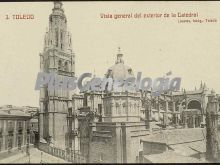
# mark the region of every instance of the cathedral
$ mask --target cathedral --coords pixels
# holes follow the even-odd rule
[[[49,90],[47,85],[42,85],[40,92],[40,104],[39,123],[40,143],[63,150],[70,150],[82,154],[87,160],[87,162],[106,162],[113,163],[138,162],[139,156],[142,149],[140,142],[141,138],[149,135],[153,131],[162,129],[195,128],[204,127],[206,108],[209,94],[214,94],[214,90],[210,91],[206,86],[205,83],[201,83],[200,87],[192,91],[183,90],[174,92],[167,92],[157,96],[152,95],[151,91],[142,92],[140,91],[125,91],[123,88],[120,92],[110,91],[98,92],[90,91],[86,91],[82,93],[71,93],[70,91],[56,90],[53,91]],[[75,57],[72,47],[72,38],[70,32],[67,31],[67,20],[61,2],[54,2],[54,6],[52,13],[49,17],[49,28],[45,35],[43,52],[40,55],[40,70],[47,73],[54,72],[61,76],[75,77]],[[116,60],[114,65],[106,69],[105,77],[115,79],[126,79],[134,76],[133,69],[126,65],[126,60],[125,62],[120,47],[116,55]]]
[[[60,76],[66,76],[73,77],[75,74],[75,56],[72,49],[72,43],[71,34],[67,30],[67,20],[63,10],[61,2],[55,2],[53,7],[52,13],[49,17],[49,26],[48,30],[45,35],[44,42],[44,48],[42,53],[40,53],[40,70],[47,73],[54,72]],[[50,141],[54,145],[65,149],[65,142],[64,137],[68,136],[67,134],[68,130],[67,125],[67,115],[68,111],[72,106],[71,94],[67,91],[61,90],[48,90],[46,85],[42,85],[40,91],[40,112],[39,116],[40,130],[40,135],[41,141]]]

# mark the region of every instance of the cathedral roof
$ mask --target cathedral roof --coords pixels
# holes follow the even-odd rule
[[[120,51],[120,47],[119,50],[119,51],[117,55],[117,59],[116,60],[115,65],[114,65],[107,70],[106,77],[108,78],[119,79],[117,80],[121,79],[125,80],[126,79],[129,77],[134,77],[133,71],[131,67],[124,65],[124,63],[123,58],[122,60],[123,55]]]

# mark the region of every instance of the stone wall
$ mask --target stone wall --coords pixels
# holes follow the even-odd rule
[[[139,161],[139,155],[140,153],[143,149],[141,142],[141,138],[149,135],[149,131],[146,129],[146,125],[145,124],[141,122],[123,123],[104,122],[102,123],[96,123],[96,126],[93,126],[93,130],[90,139],[89,162],[92,163],[135,163]]]
[[[162,143],[146,142],[147,141],[143,142],[143,146],[144,150],[143,151],[143,155],[158,154],[166,151],[167,149],[167,145]]]

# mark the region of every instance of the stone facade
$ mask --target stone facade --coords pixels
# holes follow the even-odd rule
[[[40,64],[41,72],[45,72],[47,73],[54,72],[60,76],[61,80],[63,76],[67,76],[71,77],[75,75],[75,63],[74,54],[72,50],[72,43],[71,34],[67,30],[67,20],[63,10],[61,2],[54,2],[54,7],[52,13],[49,17],[49,28],[45,35],[44,49],[40,56]],[[67,121],[68,109],[72,107],[72,98],[71,94],[67,91],[61,90],[48,90],[47,86],[42,86],[40,92],[40,111],[39,115],[40,129],[40,142],[48,142],[54,145],[59,148],[64,148],[68,147],[68,128]],[[55,122],[59,120],[59,123]]]
[[[26,146],[30,144],[31,133],[30,126],[30,122],[31,116],[28,114],[24,113],[21,109],[9,108],[1,108],[0,111],[0,156],[4,155],[16,150],[21,150],[25,151],[26,150]]]
[[[105,122],[136,122],[140,121],[140,114],[141,102],[141,98],[140,93],[120,92],[109,92],[111,93],[106,93],[103,98],[103,111],[104,109],[103,120]]]
[[[93,123],[93,125],[91,125],[92,132],[91,133],[90,139],[89,162],[94,163],[132,163],[139,162],[139,156],[141,150],[142,152],[142,147],[140,142],[140,138],[149,135],[149,130],[146,129],[146,125],[144,123],[138,122],[102,122],[100,123]]]

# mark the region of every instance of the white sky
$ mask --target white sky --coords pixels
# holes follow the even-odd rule
[[[206,82],[208,88],[214,88],[217,93],[220,93],[220,75],[219,77],[220,66],[220,2],[63,2],[63,6],[67,17],[69,31],[72,33],[73,48],[76,55],[76,73],[78,76],[85,72],[95,72],[97,76],[103,77],[108,67],[114,64],[118,46],[120,46],[123,53],[125,64],[131,66],[136,74],[139,70],[143,73],[141,78],[148,77],[156,78],[171,70],[174,76],[180,76],[182,79],[181,87],[188,89],[198,88],[201,80]],[[0,105],[8,104],[38,106],[39,104],[39,91],[35,91],[34,87],[37,75],[39,71],[39,54],[43,49],[44,34],[48,25],[48,15],[52,12],[53,2],[40,2],[6,3],[0,3],[0,70]],[[132,13],[152,13],[198,12],[200,18],[215,18],[219,21],[216,23],[196,23],[186,24],[177,22],[178,18],[146,19],[124,19],[126,20],[103,19],[99,18],[101,13]],[[22,14],[34,14],[35,20],[5,20],[5,15]]]

